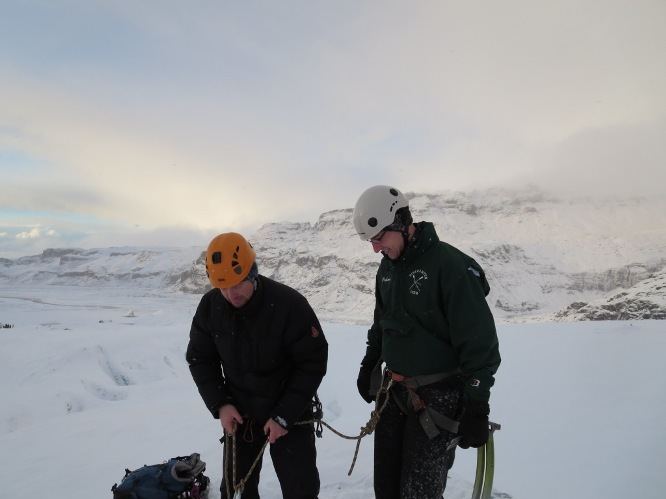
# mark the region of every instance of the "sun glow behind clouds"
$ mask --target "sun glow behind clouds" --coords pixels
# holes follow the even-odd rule
[[[575,185],[582,192],[656,193],[666,183],[664,135],[666,64],[661,56],[666,43],[664,2],[615,2],[599,4],[565,1],[546,6],[524,1],[482,5],[447,2],[383,3],[381,8],[355,2],[336,2],[335,7],[302,3],[253,5],[205,2],[186,8],[176,1],[143,4],[72,2],[71,8],[11,1],[0,24],[0,91],[4,94],[0,133],[1,210],[40,210],[57,219],[83,213],[99,221],[98,226],[77,225],[78,233],[95,233],[105,227],[131,234],[136,227],[153,232],[176,227],[212,233],[279,220],[314,220],[321,211],[352,206],[358,193],[373,183],[392,183],[406,190],[423,191],[474,188],[527,181],[564,187]],[[15,218],[13,223],[26,226],[37,223],[66,235],[68,227],[48,224],[44,219]]]

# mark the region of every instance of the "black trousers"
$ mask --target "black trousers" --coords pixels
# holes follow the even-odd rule
[[[280,438],[273,444],[269,445],[271,458],[278,478],[284,499],[317,499],[320,487],[319,474],[316,465],[316,452],[314,430],[313,425],[304,425],[291,427],[287,434]],[[245,477],[266,440],[262,425],[247,421],[243,425],[239,425],[236,431],[236,483]],[[261,460],[259,462],[245,485],[242,495],[242,499],[259,499],[258,487],[261,468]],[[231,494],[233,498],[234,491],[231,485],[233,481],[232,463],[224,461],[224,468],[223,478],[220,490],[222,499],[232,499],[226,496],[226,481],[229,480]],[[229,456],[232,450],[225,449],[225,456]],[[231,447],[229,439],[225,439],[225,444]]]
[[[429,439],[419,423],[417,413],[411,410],[406,389],[400,385],[395,385],[391,390],[392,396],[382,413],[375,431],[374,446],[374,490],[377,499],[441,499],[446,485],[447,473],[453,464],[455,449],[447,452],[447,447],[456,435],[444,430],[435,438]],[[461,401],[461,391],[459,387],[451,387],[440,383],[419,388],[417,393],[425,403],[437,411],[454,419],[458,418]],[[402,406],[407,409],[404,413],[395,401],[394,397],[399,397]]]

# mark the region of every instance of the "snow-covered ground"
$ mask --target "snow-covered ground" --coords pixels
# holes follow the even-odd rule
[[[125,469],[155,463],[172,456],[200,452],[213,482],[211,498],[218,497],[221,453],[219,422],[212,419],[202,404],[183,359],[190,323],[199,297],[135,289],[58,287],[0,287],[0,324],[14,324],[13,328],[0,329],[0,447],[2,454],[0,497],[34,499],[42,497],[80,499],[111,497],[110,486],[121,480]],[[663,358],[666,347],[666,322],[662,321],[523,324],[498,325],[503,359],[491,402],[492,418],[504,426],[496,436],[496,496],[518,499],[587,499],[662,498],[666,489],[666,475],[662,469],[666,459],[666,380]],[[370,408],[356,395],[355,378],[364,347],[365,327],[324,323],[330,347],[329,372],[320,390],[327,422],[345,433],[354,434],[367,421]],[[324,438],[317,441],[322,482],[321,499],[372,497],[372,436],[364,439],[353,476],[347,477],[355,445],[325,430]],[[446,494],[447,499],[462,499],[471,496],[476,452],[459,450]],[[268,499],[281,497],[269,458],[265,460],[261,483],[262,497]]]

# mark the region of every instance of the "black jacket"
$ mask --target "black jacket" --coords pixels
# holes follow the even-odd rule
[[[235,405],[243,417],[250,417],[262,425],[270,416],[289,426],[304,416],[326,371],[328,345],[316,316],[305,298],[294,289],[259,275],[257,288],[249,302],[237,310],[225,300],[218,289],[212,289],[203,296],[193,319],[186,357],[192,376],[207,407],[216,419],[220,406],[229,403]]]

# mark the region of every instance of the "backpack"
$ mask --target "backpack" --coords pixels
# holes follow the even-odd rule
[[[151,465],[146,465],[133,471],[126,469],[125,474],[120,484],[114,484],[112,489],[114,499],[203,499],[207,497],[209,478],[204,475],[205,467],[205,462],[201,461],[199,454],[194,453],[189,456],[174,457],[161,464]]]

